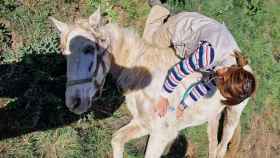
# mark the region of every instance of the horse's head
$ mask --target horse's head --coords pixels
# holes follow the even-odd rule
[[[110,66],[110,55],[111,54],[107,53],[109,45],[109,41],[101,37],[100,32],[95,31],[100,29],[102,20],[99,9],[95,13],[90,16],[88,20],[71,25],[61,22],[53,18],[50,18],[53,22],[60,33],[61,41],[62,53],[66,56],[67,60],[67,80],[65,98],[66,105],[69,109],[71,111],[77,114],[85,113],[92,105],[92,99],[99,93],[97,92],[101,90],[104,83],[104,80],[109,70]]]

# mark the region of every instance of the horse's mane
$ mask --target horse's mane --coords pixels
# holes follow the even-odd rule
[[[179,59],[175,57],[172,49],[166,48],[165,49],[156,47],[151,45],[142,39],[139,35],[134,29],[130,28],[123,28],[117,24],[110,24],[107,26],[107,30],[114,32],[113,38],[114,42],[118,46],[117,50],[114,50],[115,54],[114,55],[116,62],[116,66],[118,65],[122,67],[122,71],[118,76],[118,82],[121,87],[127,90],[141,89],[147,86],[151,82],[152,78],[152,72],[160,67],[162,68],[166,67],[170,68],[172,64],[172,60],[174,60],[173,65]],[[165,69],[167,73],[167,68],[165,68]]]

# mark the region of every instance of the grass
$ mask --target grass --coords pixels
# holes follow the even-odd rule
[[[124,99],[109,78],[104,96],[98,101],[98,105],[92,112],[79,116],[70,113],[64,105],[65,61],[64,57],[59,54],[59,39],[53,27],[48,20],[48,16],[53,16],[63,21],[70,22],[81,16],[86,17],[92,13],[99,6],[110,21],[117,22],[124,26],[133,26],[139,33],[143,31],[145,19],[149,11],[149,7],[144,0],[60,0],[56,1],[36,0],[17,1],[13,0],[0,0],[0,96],[0,157],[10,158],[17,157],[31,158],[38,157],[48,157],[52,158],[59,157],[91,157],[104,158],[112,156],[110,142],[112,133],[129,120],[129,114],[123,105],[119,107]],[[167,0],[167,3],[173,12],[184,10],[197,11],[225,23],[236,39],[243,53],[248,56],[258,79],[258,90],[254,101],[250,102],[242,115],[242,130],[244,135],[248,134],[252,117],[252,114],[257,115],[262,113],[267,109],[278,109],[273,111],[279,111],[280,95],[280,62],[280,49],[279,45],[280,39],[280,20],[279,16],[280,10],[280,3],[275,0],[253,0],[249,1],[237,0],[198,0]],[[182,131],[182,135],[187,136],[197,147],[197,157],[207,157],[207,142],[206,125],[201,126]],[[130,142],[126,147],[126,158],[143,158],[145,139],[141,138]],[[280,133],[279,122],[277,115],[273,114],[268,123],[269,127]],[[109,113],[102,113],[108,107],[115,109]]]

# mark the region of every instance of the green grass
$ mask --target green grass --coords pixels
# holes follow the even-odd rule
[[[144,24],[149,8],[144,0],[84,0],[83,4],[76,0],[62,0],[56,1],[38,0],[28,0],[21,4],[14,0],[0,0],[0,95],[0,133],[1,137],[0,146],[0,157],[10,158],[17,157],[23,158],[46,157],[94,157],[101,158],[111,156],[110,140],[113,132],[128,121],[128,114],[123,105],[120,109],[114,107],[116,103],[120,104],[124,100],[117,88],[107,83],[104,97],[99,100],[100,105],[92,112],[79,116],[70,113],[64,105],[65,59],[59,53],[59,40],[54,28],[48,20],[48,16],[53,16],[63,21],[70,22],[80,16],[88,17],[96,8],[100,7],[109,20],[120,23],[124,26],[134,26],[139,32],[143,31]],[[242,115],[242,124],[244,135],[250,127],[251,115],[263,112],[264,108],[273,104],[273,108],[279,109],[280,97],[280,62],[280,49],[279,45],[280,39],[280,3],[275,0],[253,0],[249,1],[237,0],[184,0],[166,0],[173,12],[184,10],[197,11],[225,23],[236,39],[243,53],[248,56],[258,80],[258,89],[255,101],[251,101]],[[186,136],[197,146],[197,157],[206,157],[208,149],[206,126],[205,125],[181,131]],[[126,158],[143,158],[145,140],[141,138],[130,142],[126,147]],[[112,115],[97,110],[112,106],[118,110]],[[279,130],[279,123],[271,121],[271,127]]]

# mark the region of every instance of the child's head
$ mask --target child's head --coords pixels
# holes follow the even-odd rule
[[[249,97],[255,92],[256,88],[256,80],[254,76],[251,72],[247,71],[242,67],[248,64],[247,60],[238,52],[235,52],[235,56],[237,61],[237,65],[234,65],[230,67],[224,68],[217,70],[217,75],[219,79],[218,78],[217,84],[218,88],[223,96],[227,100],[222,100],[222,104],[233,106],[231,105],[236,105],[240,103],[244,100]]]

